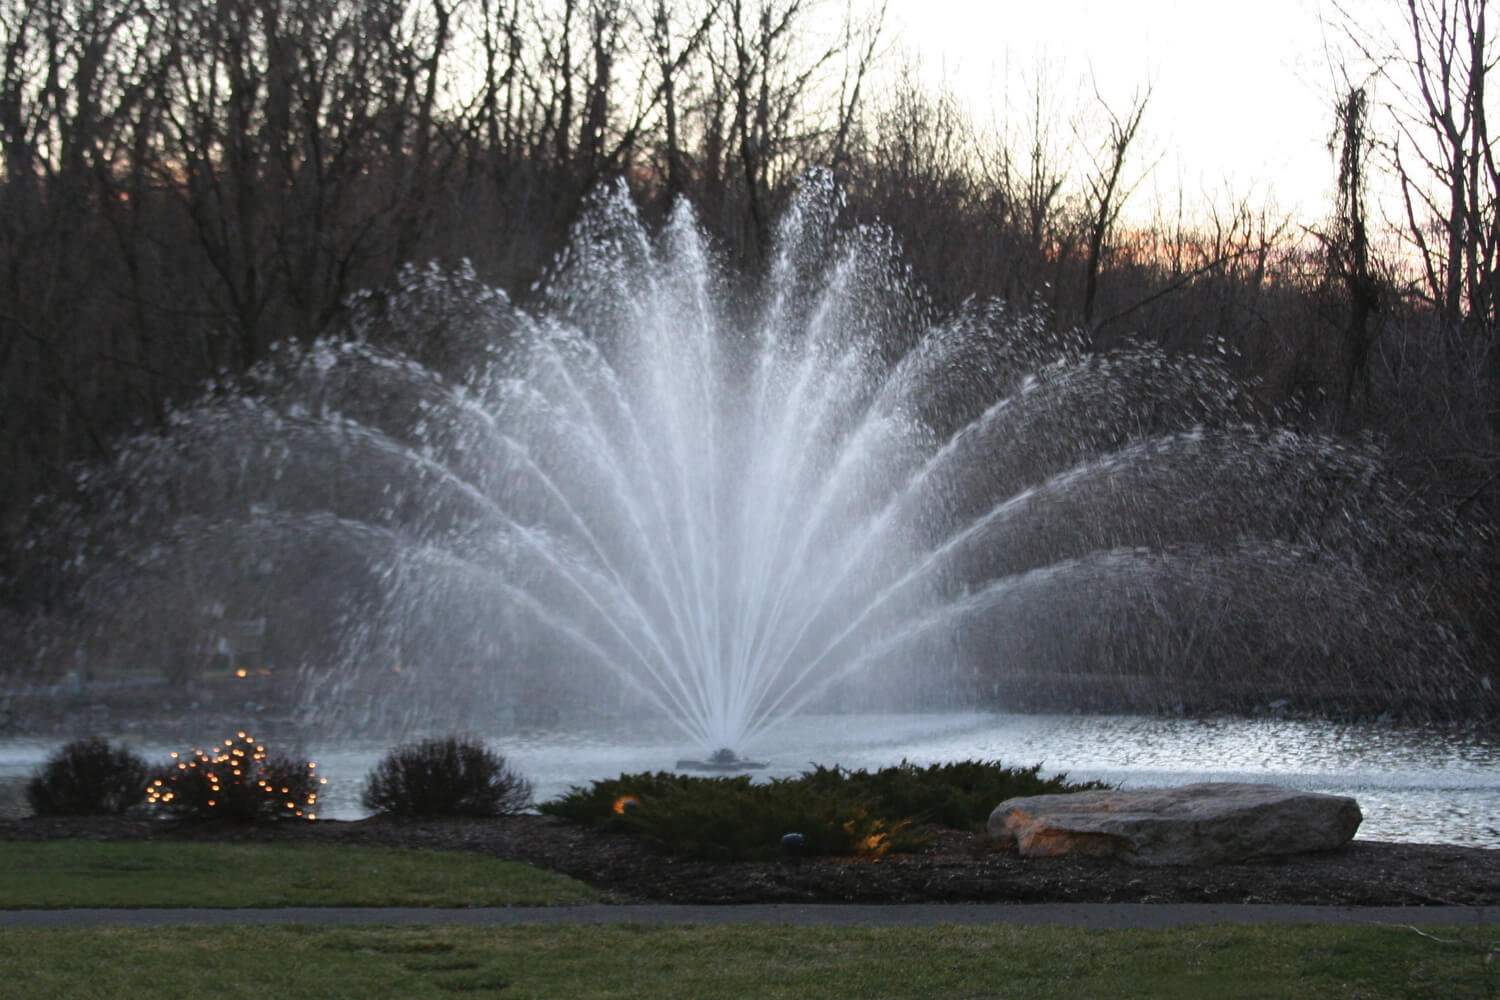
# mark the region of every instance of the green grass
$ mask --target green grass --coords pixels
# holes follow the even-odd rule
[[[506,999],[567,997],[739,998],[752,997],[967,998],[1181,997],[1186,998],[1493,997],[1497,971],[1483,957],[1500,939],[1494,927],[1441,933],[1463,942],[1448,945],[1399,927],[1209,926],[1167,931],[1093,931],[1012,926],[854,929],[619,925],[606,927],[573,926],[315,929],[304,927],[129,929],[114,928],[9,930],[0,935],[0,997],[252,998],[279,997],[359,998],[502,997]]]
[[[52,842],[0,842],[0,908],[125,907],[446,906],[560,905],[603,901],[603,895],[580,882],[522,864],[460,853],[387,848],[285,844],[250,844],[68,841]]]

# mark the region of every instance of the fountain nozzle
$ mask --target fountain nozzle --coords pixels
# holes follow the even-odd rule
[[[721,747],[713,752],[706,760],[681,759],[677,761],[676,768],[686,770],[733,772],[762,769],[768,765],[762,761],[754,761],[736,754],[733,750],[727,747]]]

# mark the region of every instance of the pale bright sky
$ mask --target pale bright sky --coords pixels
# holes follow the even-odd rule
[[[887,38],[921,59],[923,75],[931,82],[943,82],[969,104],[979,122],[1004,115],[1007,99],[1022,116],[1039,62],[1062,108],[1086,106],[1093,99],[1091,78],[1117,113],[1128,111],[1132,95],[1150,85],[1152,94],[1133,161],[1137,167],[1158,164],[1128,206],[1129,215],[1150,215],[1154,198],[1174,203],[1179,185],[1189,203],[1208,196],[1223,205],[1248,195],[1257,205],[1269,196],[1280,209],[1308,222],[1328,214],[1335,167],[1326,146],[1333,122],[1334,83],[1326,64],[1319,0],[997,0],[889,0]]]

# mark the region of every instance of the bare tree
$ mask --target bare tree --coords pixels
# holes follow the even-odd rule
[[[851,140],[864,109],[863,93],[868,79],[878,58],[883,41],[887,5],[884,1],[862,18],[854,17],[852,0],[845,11],[841,40],[837,46],[845,58],[840,81],[836,126],[827,162],[835,169],[846,167],[851,159]]]
[[[818,91],[825,68],[834,62],[841,49],[839,39],[810,45],[808,27],[817,0],[725,0],[721,22],[725,41],[710,49],[715,76],[714,99],[728,100],[728,119],[715,121],[722,133],[707,144],[714,156],[723,155],[726,174],[732,169],[742,192],[745,216],[741,237],[749,258],[761,256],[769,226],[773,183],[786,188],[799,171],[824,157],[827,116],[814,113],[808,102]]]
[[[1488,134],[1484,103],[1485,82],[1492,65],[1486,0],[1406,0],[1410,47],[1402,68],[1408,75],[1415,105],[1397,118],[1401,132],[1394,149],[1410,234],[1419,249],[1433,299],[1447,322],[1457,327],[1466,317],[1491,329],[1496,318],[1496,267],[1500,236],[1494,211],[1500,183]],[[1437,222],[1437,242],[1427,237],[1429,222]]]
[[[1408,338],[1425,329],[1420,343],[1401,345],[1392,355],[1406,374],[1422,369],[1435,383],[1424,391],[1442,397],[1442,407],[1453,413],[1472,413],[1462,433],[1450,435],[1445,448],[1466,471],[1452,474],[1475,485],[1464,490],[1472,499],[1500,484],[1500,452],[1494,443],[1500,432],[1500,176],[1488,131],[1485,101],[1488,76],[1494,66],[1496,39],[1486,0],[1399,0],[1391,6],[1400,19],[1383,22],[1384,34],[1371,32],[1352,8],[1336,5],[1344,34],[1382,92],[1375,124],[1400,201],[1397,228],[1417,271],[1406,292],[1429,313],[1431,323],[1404,322],[1400,328]],[[1434,363],[1412,363],[1416,350]]]
[[[1351,86],[1335,106],[1336,130],[1329,148],[1339,156],[1336,214],[1332,233],[1313,232],[1324,245],[1330,273],[1343,284],[1348,304],[1348,319],[1342,337],[1343,406],[1346,413],[1351,408],[1356,388],[1369,392],[1369,356],[1375,334],[1372,323],[1381,306],[1382,284],[1372,260],[1367,219],[1367,161],[1372,142],[1368,134],[1368,98],[1366,88]]]
[[[1121,116],[1095,91],[1096,100],[1107,118],[1107,137],[1101,150],[1091,154],[1092,168],[1086,178],[1085,227],[1086,255],[1082,315],[1086,325],[1092,323],[1100,271],[1110,236],[1116,226],[1122,207],[1139,182],[1127,183],[1124,177],[1125,164],[1131,147],[1136,138],[1150,98],[1150,88],[1134,97],[1128,110]]]
[[[1499,316],[1500,219],[1497,215],[1500,175],[1489,139],[1484,101],[1488,74],[1493,67],[1493,30],[1488,21],[1487,0],[1400,0],[1404,37],[1371,37],[1351,10],[1340,8],[1346,35],[1380,81],[1392,90],[1383,103],[1391,133],[1386,143],[1401,199],[1404,236],[1413,248],[1423,278],[1418,289],[1452,332],[1467,328],[1472,336],[1488,338]]]
[[[1067,162],[1072,149],[1067,143],[1060,146],[1050,124],[1057,110],[1048,103],[1042,73],[1039,68],[1033,83],[1029,103],[1030,119],[1024,160],[1026,169],[1020,188],[1029,246],[1033,255],[1042,256],[1047,254],[1058,217],[1059,200],[1068,181]]]

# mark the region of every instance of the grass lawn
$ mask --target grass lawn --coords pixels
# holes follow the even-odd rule
[[[0,932],[0,998],[322,998],[525,997],[787,998],[1140,997],[1288,998],[1489,997],[1500,995],[1500,927],[1447,928],[1426,936],[1408,928],[1364,926],[1221,925],[1161,931],[1015,927],[799,928],[776,926],[624,926],[422,927],[229,927],[10,929]],[[342,846],[67,842],[0,842],[0,908],[78,906],[511,905],[595,902],[605,897],[579,883],[517,864],[453,853]]]
[[[0,935],[0,996],[89,998],[356,998],[497,997],[506,998],[732,998],[759,997],[956,998],[977,997],[1386,998],[1483,997],[1496,995],[1498,970],[1483,959],[1500,939],[1495,928],[1444,932],[1445,944],[1404,928],[1219,925],[1167,931],[1096,931],[1008,926],[856,929],[616,925],[485,928],[443,927],[318,929],[290,926],[227,928],[11,930]]]
[[[580,882],[517,863],[459,853],[370,847],[270,844],[100,842],[73,840],[48,842],[0,841],[0,908],[125,907],[434,906],[562,905],[605,901],[605,896]]]

